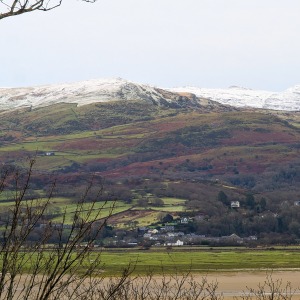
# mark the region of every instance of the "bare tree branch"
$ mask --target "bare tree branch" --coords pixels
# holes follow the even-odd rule
[[[93,179],[88,184],[82,196],[76,203],[75,211],[70,215],[72,221],[66,226],[67,209],[62,216],[62,222],[57,224],[45,222],[44,217],[53,195],[56,184],[54,182],[49,190],[47,198],[29,198],[30,186],[35,160],[31,159],[27,171],[18,169],[4,170],[0,179],[0,195],[7,186],[13,193],[13,200],[9,210],[1,213],[1,222],[5,225],[0,228],[0,299],[34,299],[38,300],[59,299],[72,285],[77,291],[82,282],[91,277],[98,277],[102,274],[103,264],[101,260],[101,252],[92,253],[92,247],[106,223],[106,219],[101,222],[103,208],[107,208],[107,201],[100,207],[95,205],[102,193],[102,183],[96,185]],[[97,192],[92,199],[87,200],[93,187],[97,188]],[[112,203],[107,218],[111,215],[114,207]],[[32,240],[33,234],[39,234],[39,238]]]
[[[49,11],[58,7],[62,4],[63,0],[8,0],[0,0],[0,20],[8,17],[15,16],[35,11]],[[97,1],[98,0],[81,0],[81,1],[89,3],[93,3]]]

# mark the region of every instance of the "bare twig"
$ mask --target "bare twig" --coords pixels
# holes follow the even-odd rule
[[[3,19],[8,17],[20,15],[26,13],[37,11],[49,11],[61,6],[63,0],[0,0],[0,19]],[[92,3],[96,2],[96,0],[82,0],[83,2]]]

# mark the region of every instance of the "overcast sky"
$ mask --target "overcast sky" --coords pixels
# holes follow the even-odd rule
[[[294,0],[99,0],[94,4],[89,4],[76,0],[64,0],[62,6],[50,12],[37,12],[0,20],[0,87],[13,87],[57,83],[109,77],[120,77],[133,81],[164,87],[172,87],[190,85],[202,87],[221,88],[236,85],[257,89],[281,91],[296,84],[300,84],[300,0]]]

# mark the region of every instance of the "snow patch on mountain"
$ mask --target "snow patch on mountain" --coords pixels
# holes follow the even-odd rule
[[[89,80],[80,82],[32,87],[14,88],[0,88],[0,111],[5,111],[23,107],[43,107],[59,103],[75,103],[80,106],[98,102],[123,101],[144,101],[150,103],[165,105],[189,106],[199,106],[203,105],[203,98],[215,101],[220,103],[237,107],[249,107],[278,110],[293,111],[300,111],[300,85],[294,87],[280,93],[266,91],[254,90],[233,86],[227,89],[212,89],[192,87],[184,87],[168,89],[161,89],[142,84],[139,84],[119,78],[113,78],[111,79],[103,79]],[[189,94],[193,94],[193,97],[183,95],[183,93]],[[199,97],[197,99],[194,95]]]
[[[279,93],[261,90],[255,90],[234,86],[230,87],[226,89],[213,89],[193,87],[181,87],[168,89],[169,91],[176,92],[186,92],[195,94],[196,96],[206,98],[220,103],[229,105],[237,107],[248,107],[268,109],[276,110],[295,111],[300,111],[300,85],[290,88],[283,92]]]
[[[91,80],[79,82],[34,87],[14,88],[0,88],[0,110],[10,110],[23,107],[36,107],[47,106],[58,103],[76,103],[80,106],[97,102],[104,102],[126,100],[124,101],[138,100],[142,100],[150,102],[159,102],[163,97],[155,88],[145,85],[138,84],[119,78],[115,78],[111,79],[107,79]]]

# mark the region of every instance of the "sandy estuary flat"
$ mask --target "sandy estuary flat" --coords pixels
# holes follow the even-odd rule
[[[218,299],[231,300],[240,300],[244,299],[251,300],[251,298],[242,296],[253,295],[252,299],[277,299],[300,300],[300,269],[288,270],[277,270],[272,271],[260,270],[243,270],[212,272],[206,274],[202,273],[192,273],[193,280],[201,285],[204,277],[208,284],[206,286],[217,284],[217,288],[211,298],[205,289],[202,296],[206,295],[205,299],[216,299],[216,295],[221,297]],[[151,281],[147,288],[151,295],[158,293],[163,286],[163,281],[168,282],[170,288],[165,295],[170,295],[171,298],[150,298],[153,299],[173,299],[172,296],[176,292],[182,277],[174,275],[164,277],[160,275],[153,275]],[[125,299],[151,299],[147,297],[140,297],[136,294],[142,291],[147,283],[147,277],[142,276],[135,279],[133,284],[134,288],[127,286],[126,288],[130,291]],[[110,283],[110,279],[106,277],[92,285],[92,289],[88,289],[89,292],[94,291],[89,299],[104,299],[98,297],[99,293],[96,291],[106,290]],[[263,290],[266,297],[257,297],[250,293],[251,288],[258,292],[260,286],[264,286]],[[72,294],[73,287],[72,283],[65,291],[67,293],[62,293],[61,300],[70,299],[68,295]],[[269,285],[263,285],[268,281],[277,288],[274,298],[268,297],[270,293]],[[24,280],[20,280],[20,287],[16,291],[14,299],[18,298],[22,285],[26,283],[26,275],[21,275]],[[79,291],[84,293],[86,287],[89,287],[89,281],[87,280],[80,283]],[[187,279],[182,286],[182,289],[187,290],[193,287],[189,283],[189,279]],[[33,290],[34,293],[39,291],[37,285]],[[123,296],[117,299],[124,300]],[[115,277],[114,282],[119,281]],[[181,299],[190,299],[185,297]]]
[[[300,271],[298,268],[297,270],[281,271],[277,270],[271,271],[258,271],[254,270],[250,271],[220,272],[212,273],[206,275],[208,282],[217,281],[218,283],[218,293],[222,293],[226,299],[230,299],[236,296],[242,296],[245,290],[246,294],[248,290],[252,288],[257,290],[258,286],[263,284],[267,280],[267,276],[271,277],[273,282],[281,283],[281,288],[284,289],[289,281],[290,285],[291,283],[292,290],[296,290],[293,296],[293,299],[300,299]],[[204,275],[196,275],[199,279]]]

